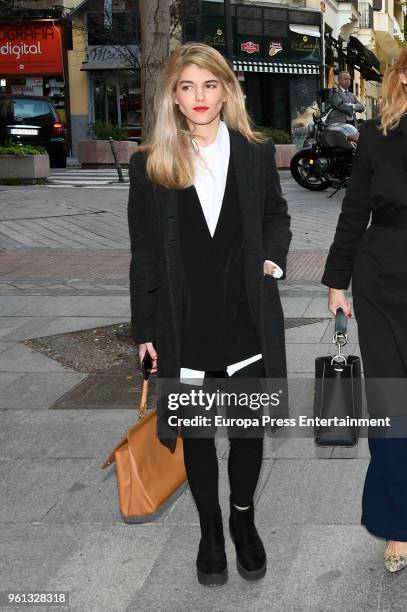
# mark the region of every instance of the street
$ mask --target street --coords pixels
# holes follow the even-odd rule
[[[196,582],[195,561],[199,532],[198,516],[189,489],[155,523],[137,525],[124,525],[119,514],[114,466],[102,471],[100,465],[136,418],[136,410],[114,407],[91,408],[78,404],[72,409],[49,409],[84,381],[88,373],[75,371],[24,344],[26,340],[129,321],[130,316],[128,286],[129,244],[126,215],[128,184],[111,184],[118,179],[114,171],[52,170],[49,186],[0,187],[0,470],[2,485],[0,524],[2,559],[0,589],[70,591],[70,611],[87,612],[134,610],[250,610],[280,612],[340,612],[405,611],[406,575],[396,580],[383,569],[383,541],[372,537],[360,524],[362,488],[370,454],[364,437],[354,449],[315,448],[312,437],[266,438],[263,467],[255,498],[256,522],[268,554],[268,572],[262,581],[251,585],[236,573],[233,545],[225,528],[229,566],[229,582],[219,589],[204,588]],[[279,174],[292,219],[293,239],[290,252],[287,279],[279,283],[285,316],[289,377],[313,379],[315,356],[333,353],[333,320],[327,309],[327,290],[319,282],[338,216],[344,191],[328,199],[331,192],[311,193],[300,188],[286,171]],[[225,526],[228,514],[227,441],[218,439],[220,474],[220,496]],[[349,341],[345,353],[359,355],[355,321],[348,321]]]

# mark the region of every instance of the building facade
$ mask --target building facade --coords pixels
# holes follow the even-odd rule
[[[233,67],[244,91],[247,107],[256,125],[272,128],[295,134],[296,127],[304,126],[316,105],[318,91],[322,86],[323,70],[322,25],[321,12],[317,10],[257,3],[245,4],[231,3],[231,24],[233,43]],[[226,56],[226,28],[223,2],[204,1],[200,3],[200,12],[195,5],[187,16],[184,26],[184,40],[200,40],[216,48]]]
[[[95,122],[127,127],[128,138],[139,137],[141,133],[141,111],[139,35],[138,7],[135,0],[14,0],[7,11],[0,13],[0,91],[6,93],[42,95],[49,97],[57,109],[68,130],[68,147],[71,155],[76,156],[78,140],[90,138]]]
[[[128,138],[140,138],[141,131],[140,53],[138,43],[140,36],[137,3],[133,0],[85,0],[77,4],[68,16],[72,24],[72,49],[68,54],[69,72],[71,81],[75,90],[75,101],[72,101],[72,123],[73,153],[75,156],[78,140],[89,139],[94,123],[104,124],[108,123],[117,126],[126,126]]]
[[[69,31],[67,31],[64,19],[64,9],[62,1],[58,2],[43,1],[31,2],[16,0],[0,13],[0,92],[21,95],[36,95],[50,97],[62,120],[66,123],[69,131],[70,116],[69,109],[69,87],[66,50],[69,43]]]
[[[375,116],[381,93],[381,74],[397,58],[404,40],[404,26],[407,4],[402,0],[282,0],[278,3],[270,0],[230,0],[232,47],[230,60],[245,93],[248,108],[256,124],[289,132],[297,144],[302,143],[302,130],[311,120],[318,103],[318,91],[324,87],[331,87],[339,70],[349,70],[353,79],[352,90],[366,106],[365,119]],[[68,128],[70,153],[76,157],[78,140],[89,139],[95,122],[126,127],[128,138],[139,138],[141,134],[140,33],[137,0],[9,0],[9,9],[0,13],[0,92],[45,95],[50,97]],[[223,0],[182,0],[181,37],[170,40],[172,49],[181,40],[201,40],[228,56]]]
[[[284,0],[277,2],[269,0],[230,0],[232,19],[233,55],[230,59],[245,92],[248,108],[256,124],[291,132],[294,140],[300,142],[300,128],[312,120],[312,112],[317,108],[318,90],[324,87],[332,87],[340,70],[347,70],[353,79],[351,89],[367,108],[360,118],[370,118],[377,113],[377,105],[380,98],[382,73],[397,58],[404,40],[404,24],[407,4],[400,0]],[[196,2],[188,0],[183,35],[184,40],[201,40],[210,44],[227,56],[224,2],[219,0],[207,0]]]
[[[388,66],[392,65],[399,54],[404,40],[404,24],[407,4],[398,0],[352,0],[348,1],[338,0],[307,0],[308,6],[320,4],[324,12],[324,25],[326,56],[325,74],[327,84],[331,85],[334,71],[345,69],[349,71],[353,79],[352,90],[366,106],[365,118],[370,118],[376,115],[378,102],[381,95],[381,76]]]

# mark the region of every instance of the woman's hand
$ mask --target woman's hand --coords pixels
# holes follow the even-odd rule
[[[272,262],[268,261],[264,261],[263,268],[263,274],[265,275],[269,275],[273,276],[274,273],[276,269],[275,265]]]
[[[347,317],[352,317],[352,311],[351,302],[347,300],[344,291],[341,289],[329,288],[328,303],[328,308],[331,313],[335,315],[338,308],[342,308],[344,312]]]
[[[140,365],[145,357],[146,352],[148,352],[152,359],[152,368],[147,371],[153,373],[157,373],[157,364],[158,356],[152,342],[148,342],[139,344],[139,353]]]

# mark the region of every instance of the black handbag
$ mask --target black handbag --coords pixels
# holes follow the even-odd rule
[[[362,396],[361,361],[359,357],[350,355],[346,357],[342,352],[342,348],[347,342],[347,318],[342,309],[338,309],[336,313],[333,341],[338,346],[338,352],[333,356],[324,356],[315,358],[314,418],[315,419],[330,419],[326,422],[314,422],[314,441],[317,446],[343,446],[350,447],[356,445],[359,438],[360,426],[358,422],[362,413]]]

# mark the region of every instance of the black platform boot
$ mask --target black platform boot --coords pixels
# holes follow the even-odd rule
[[[205,586],[219,586],[225,584],[228,578],[227,563],[221,511],[220,507],[218,512],[214,514],[208,514],[200,513],[201,539],[199,545],[198,555],[196,560],[198,581]]]
[[[237,557],[236,563],[239,574],[247,580],[256,580],[261,579],[265,575],[267,567],[266,553],[261,539],[254,523],[254,507],[253,503],[245,510],[236,509],[230,498],[230,516],[229,520],[230,534],[235,545]]]

